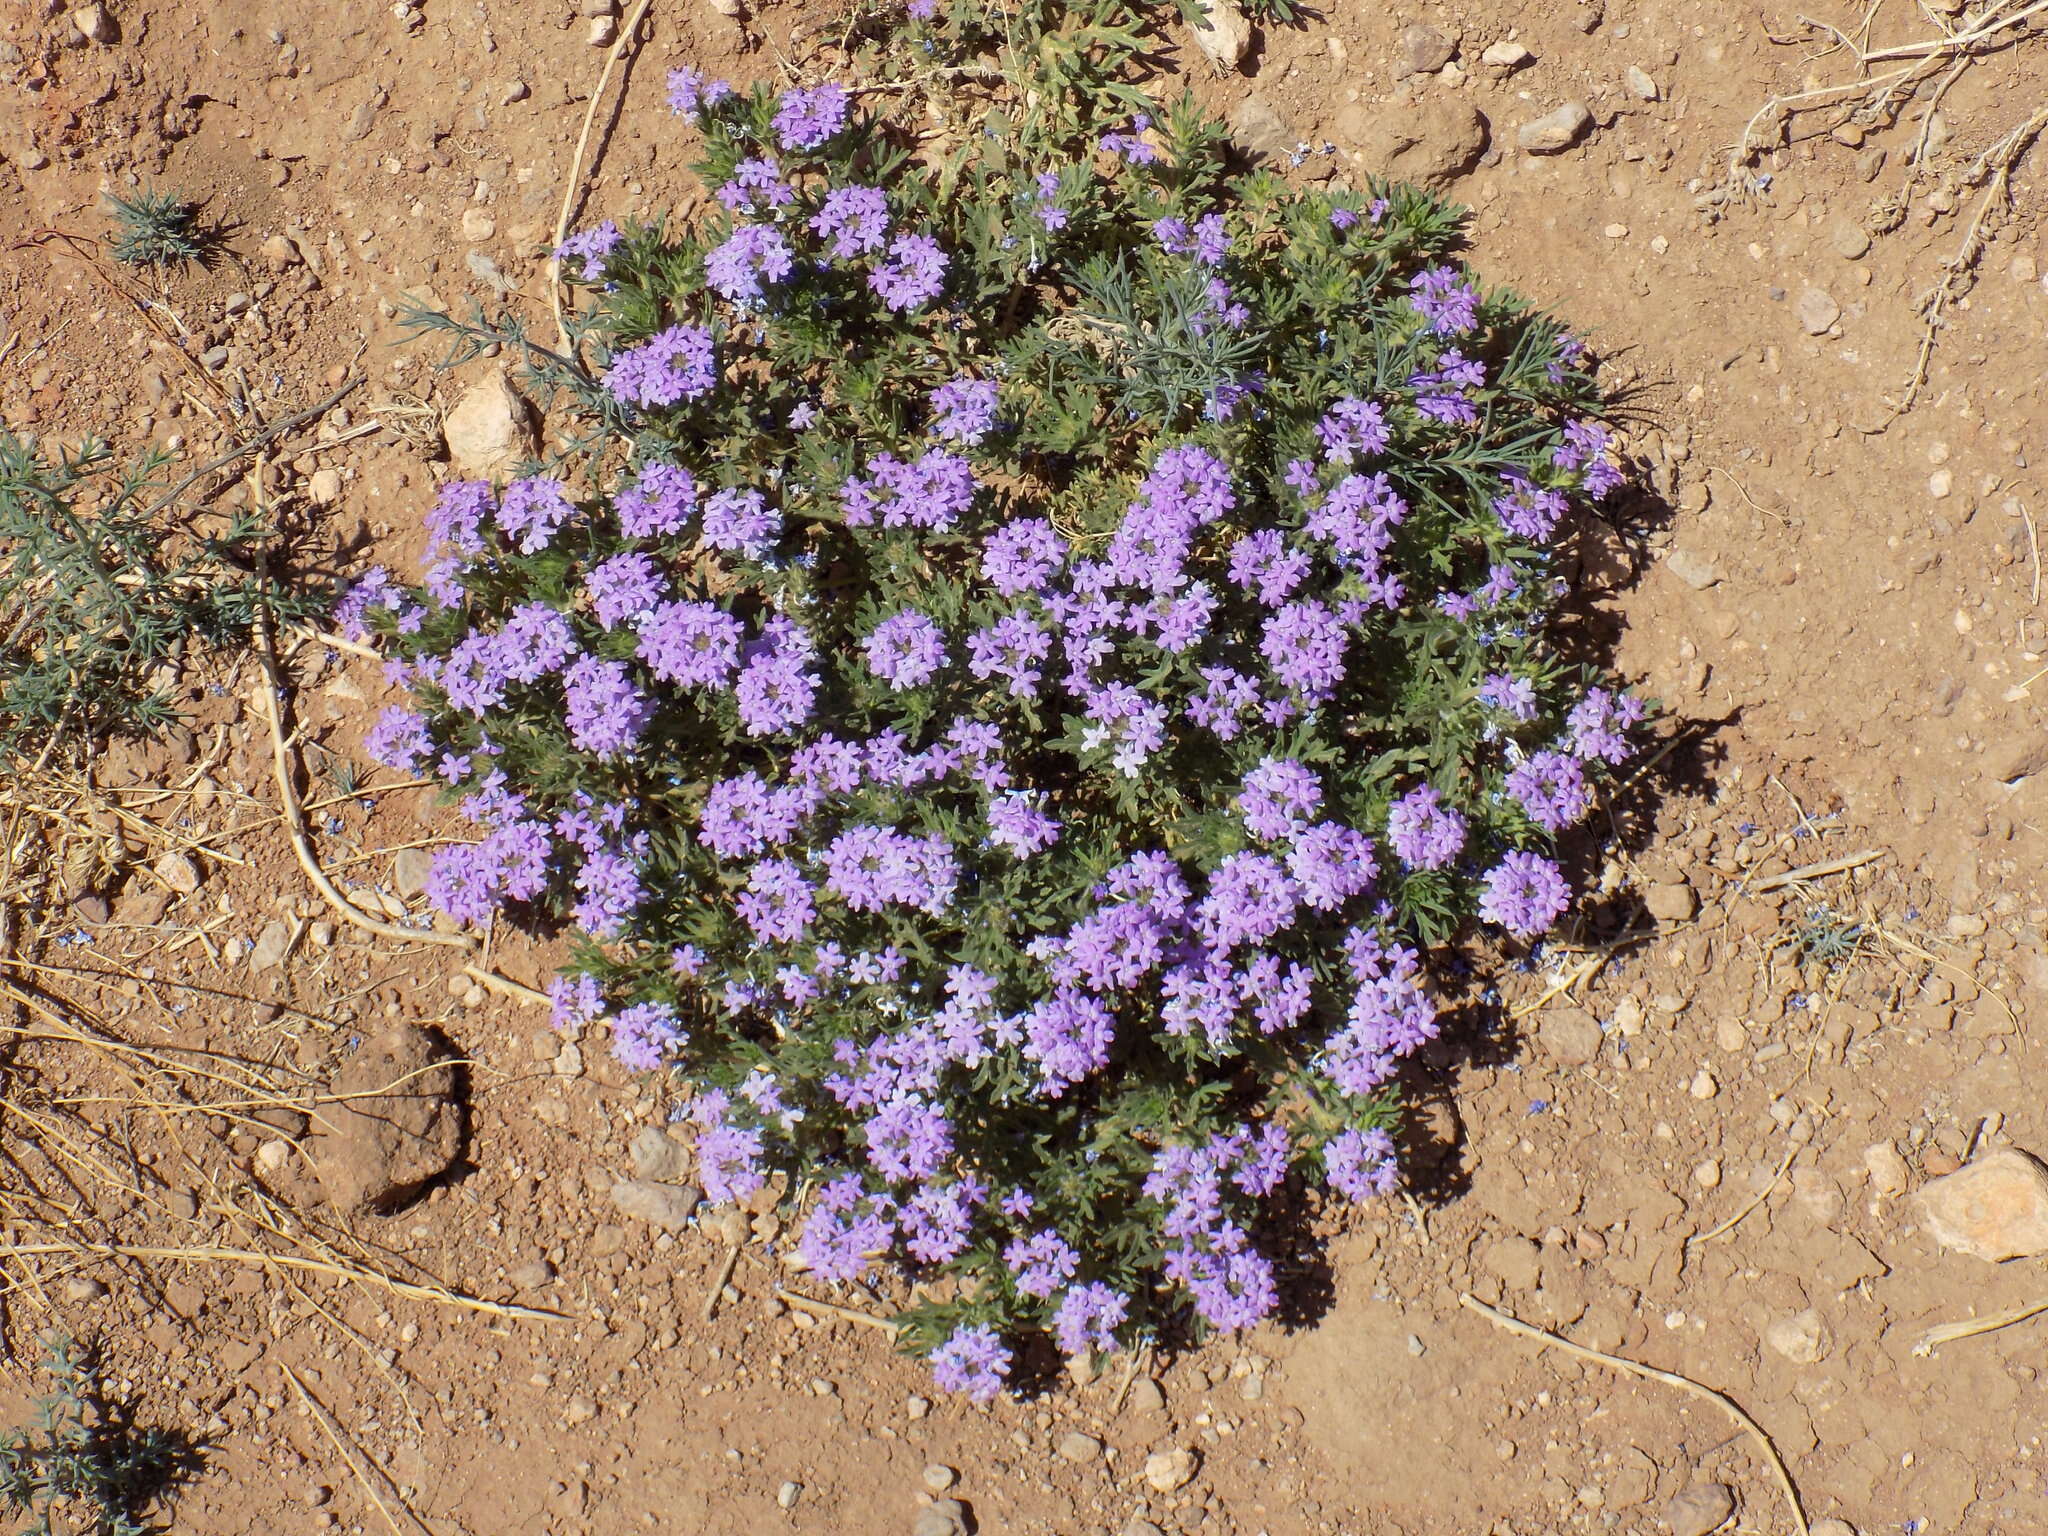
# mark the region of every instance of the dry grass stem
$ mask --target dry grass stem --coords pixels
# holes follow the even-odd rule
[[[1885,857],[1888,850],[1876,849],[1806,865],[1771,876],[1758,882],[1751,889],[1757,893],[1763,893],[1808,880],[1819,879],[1847,872]]]
[[[289,1365],[280,1363],[279,1367],[302,1403],[314,1417],[359,1482],[365,1494],[383,1517],[394,1536],[434,1536],[432,1530],[410,1509],[386,1474],[369,1461],[345,1434],[333,1416],[318,1400]],[[402,1526],[393,1510],[393,1505],[406,1516],[406,1523]]]
[[[1750,1214],[1761,1205],[1777,1187],[1797,1155],[1800,1145],[1794,1144],[1787,1152],[1765,1186],[1731,1217],[1710,1231],[1687,1239],[1684,1246],[1688,1247],[1715,1240],[1731,1232]]]
[[[1494,1325],[1544,1346],[1559,1349],[1573,1357],[1600,1364],[1623,1373],[1672,1386],[1717,1405],[1756,1440],[1775,1474],[1800,1536],[1810,1536],[1810,1530],[1795,1484],[1771,1438],[1753,1418],[1727,1396],[1688,1377],[1568,1341],[1484,1303],[1468,1292],[1460,1295],[1461,1304],[1487,1318]]]
[[[572,158],[554,232],[553,247],[558,250],[565,241],[580,187],[584,159],[599,108],[614,70],[626,53],[636,46],[642,24],[651,9],[652,0],[640,0],[609,52],[590,98]],[[561,352],[573,360],[574,354],[562,307],[562,286],[559,260],[550,260],[549,300]]]

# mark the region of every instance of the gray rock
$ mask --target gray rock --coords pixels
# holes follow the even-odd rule
[[[1457,51],[1457,40],[1429,24],[1415,23],[1404,28],[1398,36],[1395,73],[1397,78],[1404,75],[1433,73],[1449,63]]]
[[[1166,1408],[1166,1398],[1160,1383],[1149,1377],[1140,1377],[1133,1384],[1126,1398],[1126,1408],[1129,1413],[1141,1417],[1163,1414]]]
[[[99,1299],[107,1295],[107,1287],[96,1279],[84,1276],[74,1276],[65,1281],[65,1291],[67,1298],[75,1302],[87,1302]]]
[[[280,919],[274,919],[261,930],[249,957],[249,963],[252,970],[258,973],[275,968],[283,962],[293,946],[295,935],[292,927]]]
[[[1727,1522],[1735,1513],[1736,1503],[1733,1491],[1724,1484],[1708,1482],[1695,1484],[1672,1498],[1665,1506],[1663,1515],[1674,1536],[1708,1536]]]
[[[553,1282],[557,1273],[553,1265],[544,1258],[536,1258],[511,1267],[507,1276],[509,1282],[522,1291],[529,1291],[541,1289]]]
[[[940,1499],[919,1512],[911,1528],[911,1536],[969,1536],[968,1508],[962,1501],[955,1499]]]
[[[660,1183],[645,1180],[615,1182],[610,1191],[611,1203],[625,1215],[670,1232],[686,1229],[692,1215],[704,1196],[695,1186]]]
[[[1697,897],[1692,887],[1684,880],[1651,884],[1642,893],[1646,909],[1651,916],[1661,922],[1683,922],[1692,918],[1697,909]]]
[[[527,403],[510,385],[503,367],[493,369],[468,389],[445,418],[443,430],[452,465],[459,475],[483,478],[509,472],[536,448]]]
[[[1638,99],[1645,102],[1653,102],[1659,99],[1660,91],[1658,84],[1648,73],[1636,66],[1631,66],[1627,69],[1625,78],[1630,93]]]
[[[1482,62],[1494,69],[1506,73],[1521,68],[1532,62],[1535,57],[1530,50],[1518,42],[1503,40],[1490,45],[1481,55]]]
[[[369,1042],[343,1065],[321,1101],[315,1133],[307,1141],[308,1152],[328,1200],[339,1207],[390,1211],[404,1204],[454,1164],[462,1146],[462,1114],[452,1068],[439,1041],[414,1025],[402,1025]]]
[[[1802,1312],[1772,1321],[1764,1330],[1764,1341],[1775,1353],[1796,1364],[1809,1365],[1817,1363],[1829,1353],[1832,1345],[1831,1335],[1817,1309],[1808,1308]]]
[[[948,1492],[957,1483],[957,1474],[953,1468],[947,1465],[934,1463],[926,1466],[922,1471],[921,1479],[927,1490],[936,1495]]]
[[[260,247],[261,256],[277,267],[289,267],[301,264],[303,259],[297,245],[286,234],[278,233],[267,237]]]
[[[1063,1459],[1080,1464],[1091,1463],[1100,1459],[1103,1447],[1101,1441],[1094,1436],[1078,1431],[1072,1431],[1062,1437],[1057,1446],[1058,1453]]]
[[[779,1487],[776,1501],[779,1507],[785,1510],[793,1509],[799,1501],[803,1490],[803,1485],[794,1481],[785,1481]]]
[[[1538,1026],[1536,1035],[1537,1043],[1549,1057],[1565,1065],[1581,1065],[1592,1061],[1598,1056],[1603,1038],[1599,1023],[1583,1009],[1567,1007],[1547,1010]]]
[[[1932,1234],[1943,1247],[1993,1262],[2048,1253],[2048,1168],[2023,1150],[2008,1147],[1990,1152],[1963,1168],[1927,1183],[1916,1198]]]
[[[307,479],[307,491],[309,498],[316,507],[331,507],[339,503],[342,497],[343,479],[340,469],[329,466],[316,471]]]
[[[1517,131],[1517,145],[1528,153],[1551,154],[1562,152],[1577,143],[1593,126],[1593,115],[1583,102],[1573,101],[1564,104],[1544,116],[1522,125]]]
[[[1841,310],[1839,303],[1823,289],[1808,287],[1802,291],[1796,305],[1797,316],[1803,329],[1809,334],[1817,336],[1826,334],[1840,318]]]
[[[1849,220],[1844,219],[1835,221],[1830,230],[1830,243],[1837,254],[1848,260],[1856,260],[1867,254],[1871,246],[1871,238],[1862,226]]]
[[[431,850],[420,848],[409,848],[400,851],[393,860],[393,879],[397,890],[402,897],[409,898],[422,894],[433,868],[433,856]]]
[[[689,1150],[665,1129],[658,1126],[646,1126],[636,1133],[629,1146],[629,1153],[636,1176],[642,1180],[666,1183],[677,1183],[687,1175],[690,1165]]]
[[[1299,137],[1263,94],[1254,93],[1238,105],[1228,117],[1233,139],[1246,150],[1277,160],[1286,160],[1291,156]]]
[[[501,105],[509,105],[528,99],[531,93],[529,85],[523,79],[512,79],[505,82],[500,90],[498,99]]]
[[[202,872],[194,861],[183,853],[167,850],[153,866],[156,876],[170,889],[180,895],[190,895],[198,889],[202,879]]]
[[[1709,558],[1682,547],[1676,547],[1665,557],[1665,567],[1676,577],[1687,586],[1695,590],[1705,590],[1719,583],[1722,577],[1717,565]]]

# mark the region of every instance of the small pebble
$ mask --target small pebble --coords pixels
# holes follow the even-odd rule
[[[1068,1461],[1083,1464],[1099,1459],[1102,1449],[1102,1442],[1091,1435],[1078,1431],[1073,1431],[1063,1436],[1057,1446],[1058,1454]]]
[[[1709,1159],[1697,1165],[1693,1171],[1694,1182],[1703,1190],[1713,1190],[1722,1183],[1722,1170],[1719,1161]]]
[[[1647,72],[1636,66],[1630,66],[1626,72],[1626,80],[1630,93],[1643,102],[1653,102],[1659,99],[1660,89],[1656,82]]]
[[[1691,1080],[1688,1090],[1693,1099],[1703,1101],[1710,1100],[1718,1096],[1719,1086],[1713,1075],[1705,1069],[1701,1069]]]
[[[957,1483],[957,1474],[954,1469],[947,1465],[934,1463],[925,1467],[922,1473],[922,1483],[933,1494],[945,1494]]]
[[[1722,1527],[1735,1512],[1736,1502],[1732,1490],[1722,1483],[1696,1483],[1668,1501],[1664,1509],[1664,1518],[1674,1536],[1706,1536]]]
[[[776,1501],[780,1508],[787,1510],[794,1508],[800,1498],[802,1491],[802,1484],[792,1481],[784,1481],[777,1491]]]
[[[1193,1479],[1198,1464],[1195,1453],[1183,1448],[1149,1456],[1144,1464],[1143,1476],[1149,1486],[1161,1494],[1175,1492]]]

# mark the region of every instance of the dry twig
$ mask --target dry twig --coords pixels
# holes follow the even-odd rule
[[[642,24],[652,6],[652,0],[640,0],[628,22],[608,53],[598,81],[588,104],[572,159],[554,232],[554,248],[558,250],[566,239],[579,188],[584,156],[588,146],[596,115],[614,69],[629,50],[636,45]],[[550,264],[549,302],[557,330],[560,351],[573,358],[573,351],[562,308],[562,290],[559,259]]]
[[[1461,1304],[1487,1318],[1496,1326],[1542,1345],[1562,1350],[1568,1354],[1640,1378],[1657,1381],[1714,1403],[1755,1438],[1776,1476],[1800,1536],[1810,1536],[1810,1528],[1790,1473],[1768,1434],[1751,1416],[1724,1394],[1690,1378],[1572,1342],[1527,1323],[1485,1303],[1469,1293],[1460,1294]]]
[[[433,1532],[405,1502],[388,1476],[362,1453],[345,1434],[333,1416],[314,1396],[290,1365],[280,1362],[279,1368],[303,1404],[319,1423],[395,1536],[434,1536]],[[406,1524],[402,1526],[393,1511],[393,1505],[406,1516]]]

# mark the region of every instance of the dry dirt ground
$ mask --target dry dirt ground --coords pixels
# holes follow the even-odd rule
[[[1461,0],[1390,7],[1334,0],[1259,37],[1243,76],[1194,82],[1220,114],[1259,102],[1269,138],[1308,146],[1297,176],[1439,167],[1472,208],[1475,266],[1573,319],[1630,393],[1629,447],[1646,491],[1576,534],[1567,564],[1624,671],[1667,707],[1671,750],[1616,808],[1604,927],[1500,977],[1418,1075],[1413,1197],[1350,1220],[1296,1263],[1303,1318],[985,1408],[937,1399],[849,1291],[832,1314],[777,1299],[779,1216],[658,1233],[612,1205],[634,1132],[664,1119],[662,1096],[461,967],[542,984],[554,955],[507,939],[483,957],[340,925],[303,879],[281,825],[261,668],[187,660],[190,734],[6,793],[18,989],[1,1058],[0,1406],[14,1422],[45,1329],[102,1339],[115,1392],[209,1445],[173,1525],[190,1532],[907,1532],[936,1492],[964,1500],[985,1533],[1488,1533],[1701,1531],[1672,1500],[1697,1482],[1726,1485],[1745,1533],[1796,1528],[1760,1445],[1711,1400],[1508,1336],[1459,1297],[1713,1387],[1756,1416],[1814,1519],[1914,1534],[2048,1530],[2040,1319],[1919,1352],[1927,1328],[2048,1298],[2048,1272],[1937,1250],[1912,1190],[2001,1142],[2048,1152],[2043,880],[2048,614],[2042,607],[2043,154],[1976,163],[2048,102],[2047,14],[1957,56],[1895,51],[1869,64],[1774,0]],[[275,422],[361,377],[342,405],[274,446],[262,499],[336,568],[411,561],[434,478],[432,415],[469,384],[398,340],[396,306],[499,294],[544,317],[547,244],[601,56],[589,4],[110,4],[97,41],[55,0],[7,10],[0,110],[0,415],[13,430],[217,451],[244,410]],[[339,1064],[395,1021],[438,1028],[466,1061],[466,1164],[398,1215],[341,1220],[314,1203],[300,1136]],[[765,2],[739,22],[701,0],[657,0],[583,198],[581,220],[651,212],[694,196],[660,76],[685,60],[740,79],[835,71],[831,5]],[[395,860],[443,830],[420,789],[348,772],[384,687],[375,663],[285,635],[314,844],[344,888],[427,931]],[[200,196],[228,251],[212,271],[141,281],[90,259],[106,192],[146,181]],[[1729,156],[1761,106],[1927,59],[1887,108],[1856,91],[1806,98],[1737,187]],[[1859,43],[1884,53],[2023,8],[1893,1]],[[1593,124],[1562,153],[1524,152],[1518,128],[1574,100]],[[1192,1481],[1157,1492],[1145,1458],[1194,1451]],[[1935,300],[1943,323],[1908,404]]]

